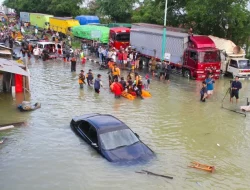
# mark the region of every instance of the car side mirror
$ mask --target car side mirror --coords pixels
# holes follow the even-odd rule
[[[92,146],[96,148],[98,148],[98,145],[95,143],[91,143]]]
[[[137,138],[139,139],[140,138],[138,134],[136,133],[134,133]]]

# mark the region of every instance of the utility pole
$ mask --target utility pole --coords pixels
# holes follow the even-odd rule
[[[166,28],[167,13],[167,6],[168,0],[166,0],[165,4],[165,8],[164,23],[163,33],[162,40],[162,55],[161,59],[163,62],[165,53],[166,47],[166,31],[167,33]]]

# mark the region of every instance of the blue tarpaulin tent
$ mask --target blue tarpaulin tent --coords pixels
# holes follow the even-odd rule
[[[96,16],[82,15],[78,16],[76,16],[75,19],[79,21],[80,25],[93,24],[91,23],[97,24],[101,23],[100,22],[99,18]]]

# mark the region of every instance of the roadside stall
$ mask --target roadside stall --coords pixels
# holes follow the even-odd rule
[[[24,65],[20,64],[13,60],[9,60],[0,58],[0,92],[12,92],[13,94],[23,92],[26,90],[27,91],[29,91],[29,72],[27,68]]]

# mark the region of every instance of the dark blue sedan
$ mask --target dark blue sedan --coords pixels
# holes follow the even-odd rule
[[[94,148],[99,153],[109,161],[112,162],[137,161],[143,161],[148,160],[154,156],[153,151],[139,139],[138,135],[133,132],[127,125],[118,119],[113,116],[104,114],[88,114],[73,118],[70,124],[72,129],[84,140]]]

